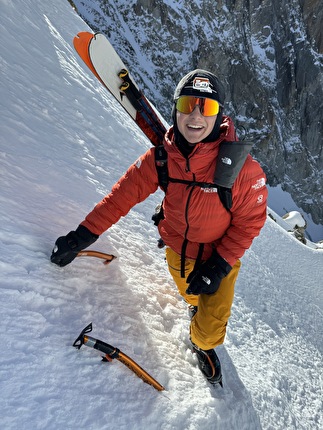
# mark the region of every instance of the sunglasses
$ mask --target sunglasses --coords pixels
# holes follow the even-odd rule
[[[209,116],[213,116],[217,115],[219,111],[220,105],[217,101],[209,98],[203,98],[191,96],[187,96],[183,95],[185,96],[181,96],[177,99],[176,106],[177,111],[182,112],[180,113],[188,114],[192,113],[196,106],[198,105],[202,115],[207,117]]]

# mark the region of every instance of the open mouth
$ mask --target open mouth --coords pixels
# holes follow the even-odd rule
[[[195,129],[198,130],[203,129],[203,126],[201,125],[193,125],[190,124],[186,126],[191,129]]]

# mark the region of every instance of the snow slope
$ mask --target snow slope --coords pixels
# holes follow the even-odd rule
[[[1,182],[0,227],[0,269],[2,344],[0,359],[0,390],[1,428],[8,430],[118,429],[187,430],[322,429],[323,252],[302,245],[270,219],[244,258],[225,344],[218,349],[224,372],[224,389],[212,389],[203,378],[189,349],[188,336],[189,321],[185,305],[180,299],[167,272],[162,251],[156,247],[157,233],[149,217],[162,196],[158,193],[136,207],[95,244],[95,248],[119,256],[110,266],[104,266],[99,260],[82,257],[63,269],[51,264],[49,257],[56,238],[74,228],[136,158],[149,147],[149,143],[84,67],[74,53],[72,40],[75,33],[89,29],[65,0],[34,2],[30,0],[0,1],[1,56],[0,167]],[[101,363],[98,353],[84,346],[79,352],[71,345],[89,321],[93,322],[93,336],[118,347],[135,360],[165,386],[166,390],[161,393],[144,383],[119,362]]]

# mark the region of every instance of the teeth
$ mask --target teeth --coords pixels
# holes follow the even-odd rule
[[[189,128],[200,129],[204,127],[197,125],[188,125]]]

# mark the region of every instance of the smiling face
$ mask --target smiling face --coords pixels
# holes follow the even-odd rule
[[[203,116],[201,113],[198,104],[190,114],[185,114],[178,111],[176,112],[176,116],[177,126],[179,131],[188,142],[193,145],[204,140],[212,131],[214,127],[217,117],[217,115],[211,116]]]

